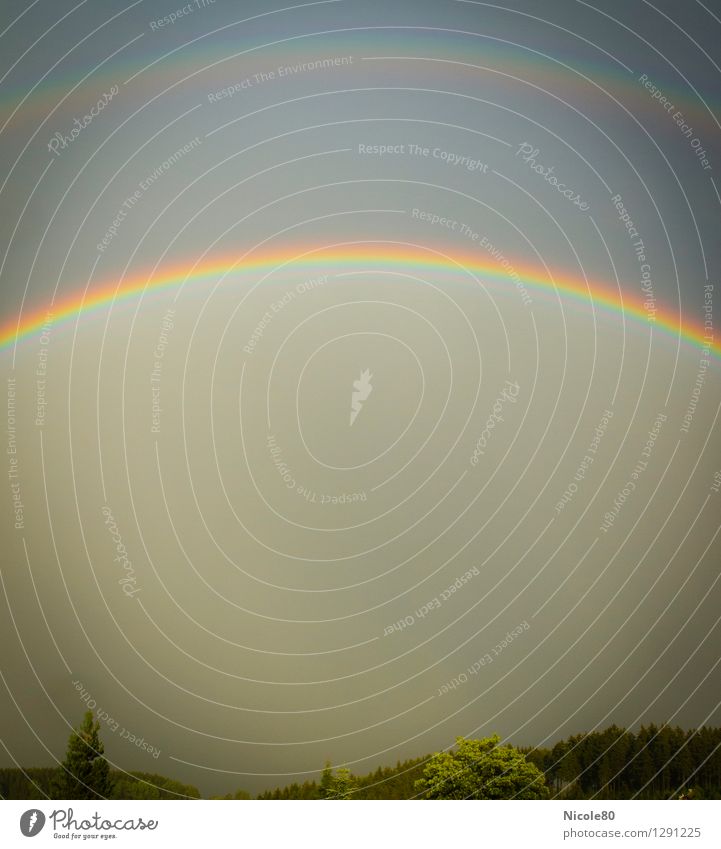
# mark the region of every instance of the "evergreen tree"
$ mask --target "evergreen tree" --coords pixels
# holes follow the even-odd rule
[[[186,785],[161,775],[141,772],[124,773],[116,772],[111,777],[113,787],[111,796],[115,799],[125,799],[142,800],[200,798],[199,790],[191,785]],[[250,798],[248,794],[244,797],[236,795],[234,797],[228,794],[227,798]]]
[[[104,756],[104,748],[99,736],[99,722],[93,722],[93,714],[88,709],[80,727],[72,732],[69,738],[65,759],[62,764],[53,792],[54,799],[93,799],[110,797],[113,789],[109,765]]]
[[[321,775],[321,778],[319,784],[321,798],[329,798],[333,783],[333,771],[330,762],[327,761]]]
[[[559,790],[568,785],[572,785],[577,779],[581,770],[578,759],[579,751],[576,745],[577,741],[571,738],[567,741],[561,741],[554,745],[552,752],[552,762],[555,766],[556,789]]]
[[[654,773],[652,757],[650,751],[649,741],[652,735],[652,731],[642,725],[635,737],[629,761],[626,770],[626,783],[632,790],[632,795],[639,792],[643,793],[651,781]]]

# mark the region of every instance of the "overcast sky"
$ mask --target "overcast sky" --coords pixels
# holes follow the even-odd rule
[[[1,302],[8,409],[0,638],[0,765],[52,765],[90,699],[115,766],[170,775],[212,793],[243,787],[253,792],[314,774],[328,760],[360,772],[451,745],[455,737],[491,734],[528,746],[597,727],[667,721],[687,727],[719,723],[719,346],[711,350],[719,271],[719,38],[718,3],[581,2],[316,2],[272,11],[264,2],[135,3],[4,2],[0,20]]]

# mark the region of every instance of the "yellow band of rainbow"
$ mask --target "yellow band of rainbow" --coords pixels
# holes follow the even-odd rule
[[[465,252],[451,256],[420,246],[376,243],[368,244],[346,243],[328,248],[274,250],[265,254],[225,256],[201,261],[194,265],[187,263],[164,267],[150,276],[149,272],[137,274],[120,281],[116,278],[93,284],[87,294],[75,292],[4,322],[0,327],[0,351],[39,333],[46,324],[50,312],[54,325],[142,296],[186,286],[196,287],[225,275],[241,274],[259,279],[277,269],[288,268],[307,276],[369,270],[408,273],[430,280],[441,275],[462,275],[470,283],[474,277],[490,290],[521,298],[516,289],[519,282],[528,292],[568,299],[647,325],[652,325],[684,342],[700,348],[717,357],[721,357],[721,343],[713,339],[700,321],[692,322],[682,317],[679,309],[675,310],[656,302],[654,318],[651,322],[643,299],[593,281],[558,273],[549,274],[527,265],[514,264],[515,279],[501,271],[496,261]]]

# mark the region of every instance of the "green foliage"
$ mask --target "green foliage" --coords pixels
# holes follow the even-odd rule
[[[358,789],[353,798],[364,799],[411,799],[415,797],[415,781],[422,777],[424,767],[430,756],[423,757],[402,762],[398,761],[395,767],[380,767],[375,771],[364,776],[356,778]]]
[[[51,792],[52,797],[58,799],[89,799],[108,798],[112,791],[112,784],[109,765],[104,756],[104,748],[99,736],[99,722],[93,722],[93,712],[88,710],[80,727],[72,732],[69,738],[66,755]]]
[[[224,795],[218,796],[212,796],[208,798],[216,800],[251,800],[252,798],[250,794],[246,791],[241,789],[237,789],[233,794],[229,793]]]
[[[263,799],[345,799],[356,798],[357,780],[347,768],[339,768],[334,772],[329,762],[327,762],[321,774],[320,782],[305,782],[301,785],[297,783],[261,794],[258,798]]]
[[[635,733],[614,725],[601,731],[575,735],[557,742],[552,748],[519,748],[514,751],[524,756],[526,763],[545,775],[545,785],[555,799],[612,799],[721,798],[721,728],[682,729],[650,724],[642,727]],[[383,767],[363,776],[353,776],[356,786],[351,799],[413,799],[426,785],[416,789],[416,782],[425,779],[426,763],[440,757],[447,761],[448,753],[399,763],[394,767]],[[325,798],[332,772],[328,766],[320,781],[295,784],[264,793],[259,798],[278,799]]]
[[[331,765],[327,760],[322,773],[319,786],[320,798],[328,798],[331,792],[333,781],[333,773]]]
[[[494,736],[482,739],[457,738],[455,751],[436,753],[426,765],[422,778],[416,781],[416,790],[428,799],[541,799],[549,797],[543,773],[533,764],[528,762],[521,752],[510,746],[499,746],[499,736]]]
[[[721,728],[703,728],[686,731],[678,727],[651,724],[642,727],[635,733],[614,725],[605,730],[572,736],[556,744],[552,749],[535,749],[533,756],[526,754],[545,772],[547,781],[559,798],[574,799],[618,799],[717,798],[721,797]]]
[[[161,775],[139,772],[125,773],[117,771],[110,771],[111,790],[107,798],[116,799],[159,799],[200,798],[200,793],[196,787],[184,784]],[[63,770],[56,768],[38,768],[16,769],[5,768],[0,770],[0,797],[7,799],[36,799],[59,798],[59,784],[62,780]],[[234,797],[230,795],[226,798],[251,798],[245,791],[237,791]],[[78,798],[70,796],[61,798]]]
[[[117,799],[147,800],[201,798],[198,789],[191,785],[186,785],[161,775],[141,772],[123,773],[117,772],[113,774],[114,782],[112,798]]]
[[[354,788],[350,795],[351,799],[411,799],[415,796],[414,783],[422,774],[422,769],[428,758],[424,757],[403,762],[398,761],[395,767],[380,767],[373,772],[360,776],[350,775]],[[259,799],[275,800],[284,799],[322,799],[329,798],[328,794],[333,792],[334,774],[328,762],[321,774],[320,782],[307,781],[302,784],[294,783],[285,787],[265,792],[259,795]]]
[[[685,731],[677,727],[650,724],[634,732],[613,726],[604,730],[571,736],[549,748],[510,749],[510,756],[515,764],[518,755],[525,757],[525,767],[535,767],[544,777],[555,799],[618,799],[631,798],[654,799],[721,799],[721,728],[706,727]],[[70,738],[64,767],[75,764],[78,771],[54,768],[0,768],[0,797],[6,799],[99,798],[98,785],[90,782],[102,777],[107,766],[92,715],[86,714],[83,724]],[[296,783],[261,794],[260,799],[311,799],[334,798],[373,799],[412,799],[418,796],[417,782],[423,782],[421,789],[425,792],[428,768],[439,759],[447,765],[450,753],[400,762],[394,767],[381,767],[360,777],[339,769],[335,774],[328,764],[319,781]],[[198,789],[160,775],[138,772],[129,774],[108,770],[107,775],[111,788],[104,796],[116,799],[158,799],[199,798]],[[499,747],[497,738],[490,738],[495,757],[508,758],[509,747]],[[217,799],[246,799],[250,795],[240,790]],[[81,781],[93,789],[94,796],[89,796]],[[486,744],[483,751],[488,754],[488,741],[466,741]],[[88,772],[90,781],[81,778]]]
[[[327,765],[322,778],[321,783],[326,799],[334,799],[336,800],[352,798],[356,787],[356,782],[350,771],[346,768],[340,767],[333,773]]]
[[[58,769],[54,767],[34,767],[29,768],[0,768],[0,798],[7,799],[23,799],[27,800],[46,799],[51,797],[53,789],[58,778]]]
[[[277,788],[271,791],[266,791],[258,796],[259,799],[266,800],[314,799],[318,799],[325,798],[319,785],[314,781],[306,781],[302,785],[295,782],[282,788]]]

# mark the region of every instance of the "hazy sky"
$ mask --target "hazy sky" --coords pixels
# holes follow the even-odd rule
[[[69,731],[91,699],[110,758],[119,768],[159,772],[197,785],[205,793],[270,787],[313,774],[327,760],[359,772],[449,746],[455,737],[494,734],[528,746],[597,727],[667,721],[687,726],[719,723],[719,507],[721,475],[719,349],[715,318],[720,266],[719,2],[499,2],[331,0],[299,4],[194,0],[190,3],[4,2],[0,16],[0,318],[8,404],[0,630],[0,764],[49,765],[62,756]]]

